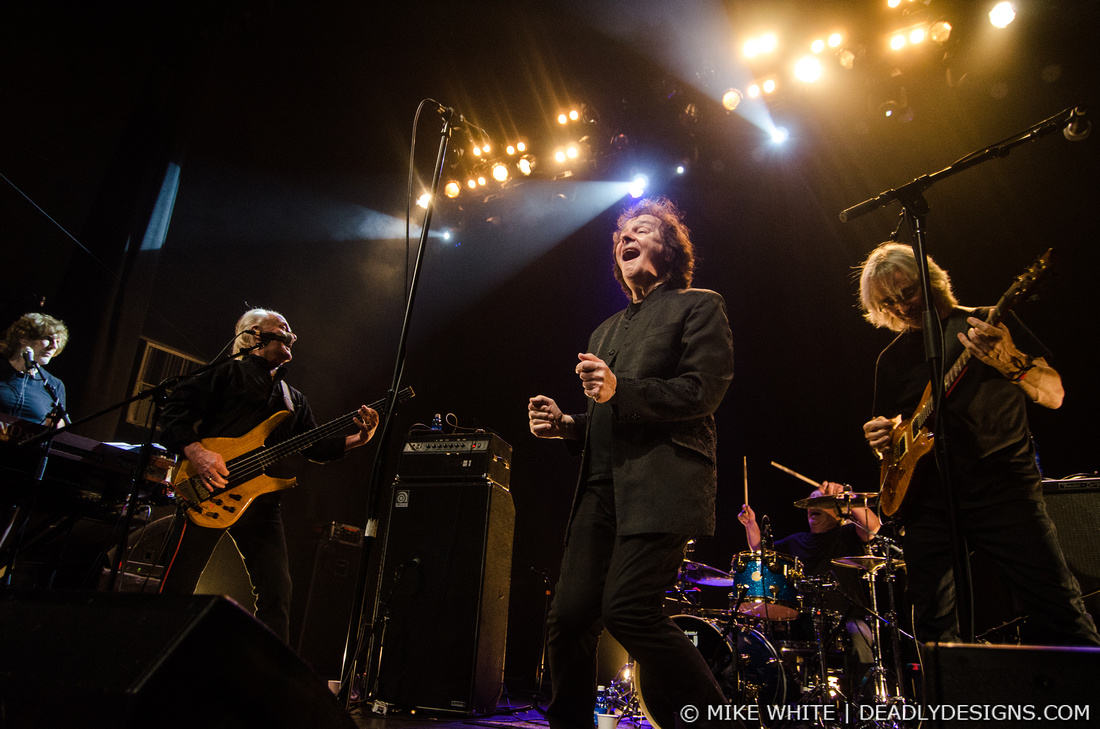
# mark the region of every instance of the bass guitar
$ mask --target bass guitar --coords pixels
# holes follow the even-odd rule
[[[932,449],[934,441],[929,422],[933,413],[930,382],[924,391],[920,402],[911,416],[894,427],[891,433],[891,443],[883,454],[880,472],[880,504],[884,514],[892,517],[901,507],[908,492],[908,488],[918,462]],[[1010,308],[1027,297],[1035,284],[1048,270],[1052,250],[1048,249],[1024,273],[1017,277],[986,318],[987,324],[996,325],[1001,321]],[[944,376],[944,392],[947,397],[966,370],[971,360],[971,353],[965,349]]]
[[[177,500],[185,505],[191,521],[201,526],[215,528],[227,528],[236,522],[257,496],[267,493],[292,488],[297,483],[295,478],[281,479],[266,475],[265,469],[277,461],[306,449],[325,439],[336,435],[352,426],[358,410],[269,447],[263,445],[271,432],[291,413],[287,409],[272,415],[245,435],[237,437],[213,437],[200,440],[204,447],[221,455],[225,461],[229,474],[227,487],[211,491],[189,461],[183,460],[171,487]],[[402,402],[416,396],[411,387],[398,392],[398,401]],[[383,415],[386,401],[382,399],[368,406]]]

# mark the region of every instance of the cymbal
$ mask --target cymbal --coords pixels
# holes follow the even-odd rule
[[[685,581],[698,585],[728,587],[734,584],[733,578],[726,572],[699,562],[686,560],[682,563],[680,574]]]
[[[874,572],[886,563],[886,558],[880,556],[870,555],[857,555],[855,556],[836,558],[832,560],[832,564]],[[897,559],[892,559],[892,564],[900,569],[904,568],[905,564],[903,560]]]
[[[794,502],[794,507],[807,509],[815,507],[833,507],[842,508],[847,506],[856,507],[872,507],[878,503],[879,493],[844,492],[836,495],[826,495],[802,499]]]

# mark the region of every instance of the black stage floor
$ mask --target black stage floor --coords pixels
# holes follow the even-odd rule
[[[517,704],[513,707],[501,706],[498,714],[479,717],[466,717],[426,712],[410,713],[406,712],[390,714],[384,716],[371,712],[369,708],[355,708],[351,713],[356,726],[362,729],[464,729],[468,727],[494,727],[502,729],[545,729],[548,725],[545,716],[528,704]],[[621,727],[634,729],[635,725],[624,722]],[[643,729],[649,729],[649,725],[646,721]]]

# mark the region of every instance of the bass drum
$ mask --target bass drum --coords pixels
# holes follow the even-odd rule
[[[792,704],[798,694],[797,682],[789,674],[777,651],[764,635],[754,629],[689,615],[678,615],[671,618],[700,651],[728,702],[735,707],[755,704],[759,706],[759,716],[763,719],[768,716],[766,706]],[[652,725],[658,729],[672,729],[677,724],[675,713],[680,706],[667,707],[671,697],[664,696],[663,688],[647,678],[644,665],[634,662],[634,685],[641,709]]]

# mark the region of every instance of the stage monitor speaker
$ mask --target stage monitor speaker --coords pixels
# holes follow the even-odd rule
[[[1100,708],[1096,686],[1100,678],[1100,648],[929,643],[924,651],[924,705],[919,707],[933,729],[964,728],[1012,729],[1016,727],[1094,727]]]
[[[1100,482],[1096,479],[1068,479],[1044,482],[1044,493],[1048,512],[1056,527],[1059,542],[1069,567],[1078,580],[1085,598],[1085,607],[1095,619],[1100,620]]]
[[[396,483],[392,490],[378,594],[381,645],[377,653],[377,698],[399,706],[471,715],[495,713],[503,683],[515,511],[509,491],[490,480],[446,483]]]
[[[43,591],[10,591],[0,593],[0,723],[8,729],[38,729],[42,727],[79,727],[83,729],[190,729],[240,727],[262,727],[354,729],[354,722],[322,681],[274,634],[229,599],[213,596],[169,596],[127,593]]]

